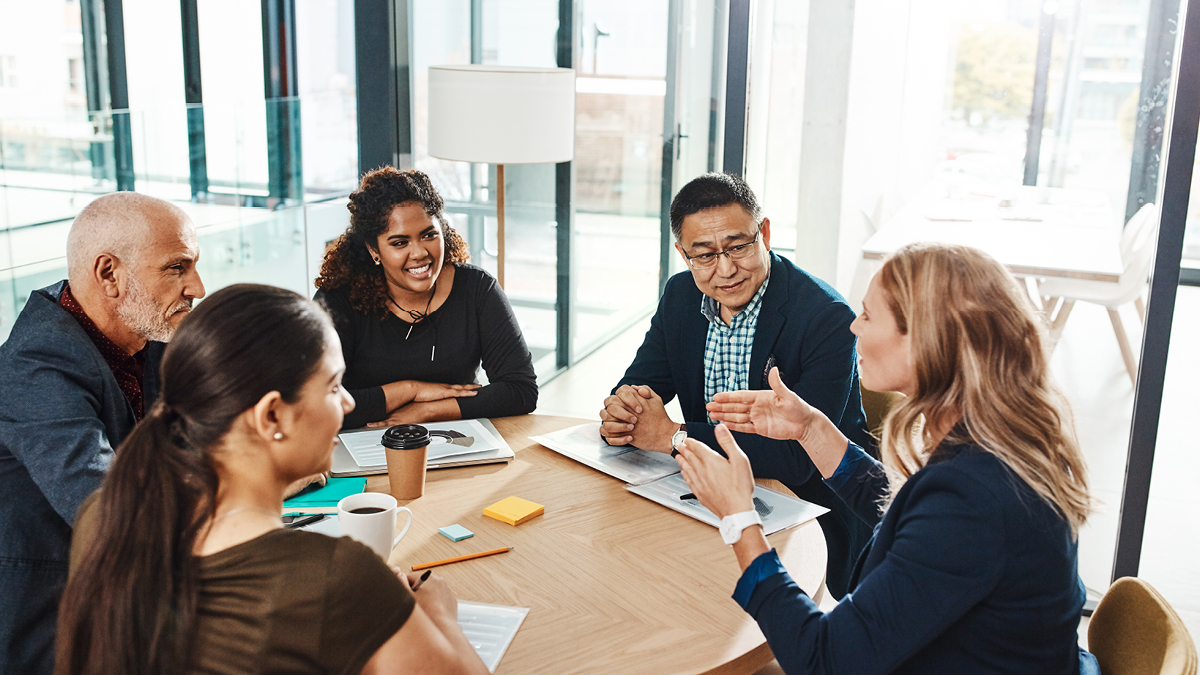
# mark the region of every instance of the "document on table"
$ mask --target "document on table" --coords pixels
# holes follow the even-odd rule
[[[764,533],[768,535],[790,528],[813,519],[830,511],[826,508],[756,484],[753,494],[754,506],[763,522]],[[675,474],[641,486],[626,486],[627,490],[718,528],[720,519],[695,499],[680,500],[681,496],[692,492],[680,474]]]
[[[458,624],[490,672],[494,672],[505,652],[515,636],[530,609],[524,608],[458,600]]]
[[[427,462],[433,464],[450,457],[493,451],[505,446],[480,422],[474,419],[423,424],[430,432],[432,438],[428,451]],[[386,466],[385,450],[381,443],[385,428],[338,434],[357,464],[363,467]]]
[[[561,430],[541,436],[530,436],[531,440],[572,459],[633,485],[641,485],[680,472],[679,465],[671,455],[642,450],[631,446],[609,446],[602,439],[599,432],[600,423],[590,423]]]

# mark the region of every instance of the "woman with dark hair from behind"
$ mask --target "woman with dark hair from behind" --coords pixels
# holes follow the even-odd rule
[[[1077,570],[1077,536],[1091,509],[1085,466],[1068,406],[1051,378],[1045,347],[1045,327],[1024,289],[1003,266],[977,249],[943,244],[911,244],[892,255],[871,282],[854,324],[863,387],[876,391],[897,391],[907,396],[886,416],[881,437],[882,464],[852,443],[821,413],[787,388],[772,370],[769,390],[719,393],[707,408],[722,423],[716,434],[728,460],[695,440],[681,444],[679,459],[683,476],[701,503],[723,519],[723,537],[731,544],[742,573],[732,596],[757,622],[784,672],[851,675],[895,673],[1099,674],[1094,657],[1078,648],[1077,633],[1085,592]],[[833,610],[824,613],[790,577],[755,521],[751,467],[729,430],[798,440],[830,487],[875,533],[857,562],[849,592]]]
[[[342,341],[347,370],[345,384],[359,405],[345,420],[345,428],[517,415],[534,411],[538,391],[531,357],[507,298],[495,279],[479,267],[468,265],[468,246],[446,221],[443,201],[426,174],[414,169],[402,171],[387,166],[367,173],[350,199],[351,225],[327,252],[317,282],[316,300],[328,307]],[[482,363],[490,384],[480,388],[475,374]]]
[[[338,338],[327,315],[316,304],[284,289],[247,284],[228,287],[206,299],[182,324],[163,356],[161,400],[121,445],[101,489],[81,506],[72,543],[70,576],[59,614],[56,673],[63,675],[138,675],[180,673],[487,673],[457,624],[455,599],[443,581],[434,576],[412,593],[412,579],[390,569],[375,553],[355,540],[281,528],[283,490],[294,480],[329,469],[337,430],[354,403],[341,384],[343,364]]]

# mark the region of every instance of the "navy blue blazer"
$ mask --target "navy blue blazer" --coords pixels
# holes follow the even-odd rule
[[[851,593],[824,615],[781,567],[773,551],[759,557],[746,570],[734,596],[757,621],[784,672],[853,675],[892,673],[986,673],[1068,675],[1079,672],[1081,657],[1076,633],[1086,592],[1077,572],[1077,544],[1066,521],[997,457],[975,446],[942,444],[926,466],[904,483],[881,520],[880,501],[888,486],[879,463],[852,446],[838,471],[825,482],[861,516],[876,527],[874,538],[860,557],[851,584]]]
[[[71,531],[79,505],[100,485],[117,447],[137,423],[134,413],[104,358],[75,318],[58,304],[65,282],[32,292],[4,345],[0,345],[0,493],[0,624],[0,673],[50,673],[53,665],[53,642],[58,604],[67,576]],[[151,342],[146,352],[143,391],[147,410],[159,395],[159,366],[165,344]]]
[[[780,256],[771,252],[771,277],[758,315],[750,363],[749,386],[751,390],[768,389],[767,373],[776,365],[785,384],[809,404],[822,411],[849,439],[867,449],[876,445],[868,433],[861,402],[854,335],[848,330],[856,315],[835,289]],[[670,278],[637,356],[617,385],[649,385],[666,403],[678,396],[689,436],[720,452],[705,406],[704,355],[709,323],[701,313],[702,294],[687,270]],[[794,489],[814,476],[815,468],[797,441],[779,441],[752,434],[733,434],[748,456],[757,477],[776,479]]]

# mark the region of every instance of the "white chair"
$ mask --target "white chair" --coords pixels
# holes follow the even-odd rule
[[[1051,350],[1056,345],[1072,308],[1078,300],[1104,306],[1107,310],[1130,378],[1136,385],[1137,363],[1117,309],[1130,302],[1134,303],[1140,318],[1145,321],[1145,307],[1141,296],[1149,278],[1157,241],[1158,219],[1155,204],[1145,204],[1130,220],[1125,227],[1120,240],[1120,252],[1123,264],[1123,271],[1117,282],[1070,279],[1043,279],[1038,282],[1038,292],[1042,299],[1044,311],[1051,320]]]

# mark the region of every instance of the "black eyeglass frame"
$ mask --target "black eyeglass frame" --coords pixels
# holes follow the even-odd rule
[[[695,256],[691,256],[680,248],[691,269],[710,269],[715,267],[719,262],[719,257],[723,255],[727,257],[732,263],[746,258],[734,258],[732,254],[736,252],[741,252],[757,244],[759,241],[761,233],[761,223],[758,223],[756,232],[752,240],[746,243],[737,245],[717,252],[699,254]],[[696,260],[713,261],[711,266],[698,266],[692,261]]]

